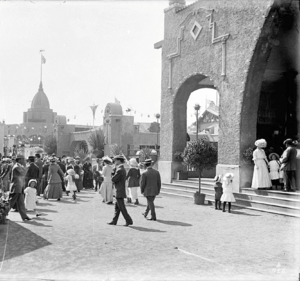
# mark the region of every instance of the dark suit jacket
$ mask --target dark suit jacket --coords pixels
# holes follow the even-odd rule
[[[25,185],[25,178],[26,168],[21,165],[17,163],[13,166],[11,177],[11,183],[10,192],[13,193],[23,193],[23,192]]]
[[[159,194],[160,193],[161,185],[161,179],[160,174],[158,171],[153,169],[152,167],[148,167],[146,171],[141,175],[141,193],[145,195],[143,196],[155,196]]]
[[[125,184],[126,180],[126,171],[123,165],[119,165],[117,169],[116,168],[116,172],[112,178],[112,182],[115,184],[116,192],[116,198],[125,198],[127,197],[126,194]]]
[[[40,171],[38,166],[34,163],[30,163],[29,168],[28,166],[27,172],[25,178],[25,185],[28,186],[28,183],[30,179],[35,179],[36,181],[39,177],[39,175]]]
[[[289,146],[283,153],[282,157],[281,166],[281,170],[290,171],[296,170],[297,162],[297,152],[296,148]]]
[[[41,159],[37,159],[35,163],[38,167],[39,169],[39,178],[41,179],[42,178],[42,174],[43,162]]]

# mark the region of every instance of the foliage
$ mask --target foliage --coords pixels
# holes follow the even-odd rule
[[[243,151],[243,157],[247,160],[252,160],[253,156],[253,147],[249,147]]]
[[[151,157],[151,151],[153,150],[147,147],[144,148],[140,150],[140,154],[139,156],[140,162],[142,162],[147,159],[150,159]]]
[[[84,158],[85,160],[88,155],[89,157],[89,153],[85,150],[81,148],[77,147],[76,149],[75,147],[74,153],[74,157],[80,156],[78,157],[80,157],[80,161],[83,162]]]
[[[112,144],[110,147],[110,151],[112,156],[121,155],[123,154],[123,150],[122,146],[120,146],[117,144]]]
[[[183,159],[184,163],[194,168],[199,171],[199,194],[201,191],[201,178],[202,170],[205,169],[211,169],[215,167],[217,163],[217,149],[209,142],[202,139],[197,139],[199,140],[189,142],[185,148],[183,153],[182,154]]]
[[[102,129],[100,129],[95,131],[89,136],[88,141],[92,149],[91,150],[92,153],[98,158],[102,158],[104,155],[104,150],[105,138],[104,133]]]
[[[84,153],[88,154],[89,152],[88,145],[86,141],[81,141],[79,144],[78,148],[80,149],[78,150],[82,150]]]
[[[150,125],[150,127],[148,129],[149,132],[158,133],[160,132],[160,124],[156,122],[152,122]]]
[[[57,141],[55,137],[56,136],[50,135],[49,135],[45,137],[43,145],[44,147],[44,151],[49,155],[53,154],[54,152],[56,155],[57,149]]]

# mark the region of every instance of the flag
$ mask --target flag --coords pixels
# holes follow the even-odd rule
[[[45,57],[41,54],[41,63],[44,64],[46,63],[46,61]]]

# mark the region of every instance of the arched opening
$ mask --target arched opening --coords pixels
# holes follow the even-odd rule
[[[198,111],[198,138],[204,138],[211,142],[219,141],[216,135],[216,132],[218,135],[218,126],[219,112],[215,109],[218,107],[219,99],[219,95],[212,80],[201,74],[195,74],[184,81],[179,88],[174,99],[173,110],[173,159],[176,163],[176,159],[174,155],[177,152],[182,152],[186,145],[187,141],[197,139],[197,126],[195,113]],[[173,165],[174,172],[180,169],[181,163],[178,163]],[[200,109],[196,110],[194,109],[195,104],[200,104]]]
[[[298,139],[297,104],[299,97],[297,90],[297,83],[299,83],[298,71],[299,63],[297,59],[298,55],[298,32],[295,27],[294,19],[297,12],[292,6],[283,4],[272,8],[266,20],[259,40],[256,46],[249,69],[244,95],[241,120],[241,159],[243,159],[242,153],[245,148],[254,146],[255,139],[262,138],[266,139],[268,143],[266,150],[267,155],[273,151],[280,155],[283,151],[283,140],[289,137]],[[241,160],[242,171],[241,178],[242,179],[241,186],[251,186],[253,168],[251,167],[252,163],[246,164]]]

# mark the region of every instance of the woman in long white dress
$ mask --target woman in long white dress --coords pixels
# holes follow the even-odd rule
[[[267,146],[267,142],[263,139],[262,139],[255,141],[255,146],[257,147],[253,152],[254,169],[252,181],[252,186],[250,186],[254,189],[269,189],[272,185],[268,169],[268,161],[264,150],[262,149]]]
[[[103,177],[103,181],[100,188],[99,192],[103,198],[103,202],[105,202],[108,204],[113,204],[113,195],[112,182],[111,177],[112,179],[112,174],[113,168],[111,167],[112,161],[109,157],[104,157],[103,160],[104,166],[102,171],[101,174]]]

